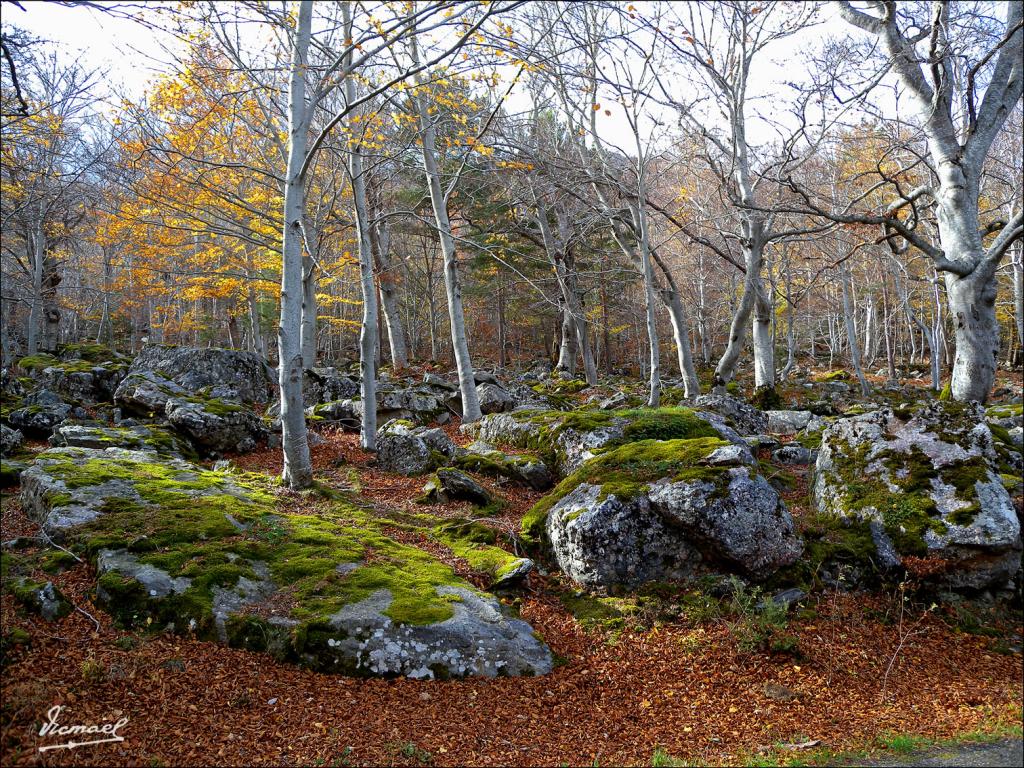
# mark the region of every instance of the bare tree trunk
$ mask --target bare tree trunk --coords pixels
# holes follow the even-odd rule
[[[302,387],[303,381],[302,331],[303,289],[303,260],[302,229],[305,204],[304,180],[301,171],[306,153],[309,115],[305,100],[307,58],[311,35],[312,0],[300,0],[290,70],[288,110],[289,138],[284,196],[284,215],[282,261],[281,313],[278,335],[279,381],[281,396],[282,444],[284,457],[283,480],[294,490],[312,485],[312,471],[305,418]]]
[[[561,309],[560,339],[558,360],[555,369],[561,371],[573,377],[576,369],[577,345],[576,328],[568,308],[562,302]]]
[[[461,283],[454,240],[448,213],[446,200],[441,187],[436,155],[436,130],[429,112],[426,99],[421,93],[413,97],[420,119],[421,154],[444,262],[444,273],[453,350],[457,368],[462,402],[462,419],[464,423],[478,421],[481,417],[480,406],[466,334]],[[414,66],[420,66],[417,42],[413,36],[410,48]],[[417,76],[418,87],[424,89],[428,88],[426,75]]]
[[[695,398],[700,395],[700,383],[695,368],[692,357],[688,319],[675,281],[671,273],[656,251],[652,251],[652,255],[667,283],[667,288],[659,288],[663,301],[668,309],[673,330],[673,335],[677,350],[678,362],[684,386],[684,397],[688,399]]]
[[[851,364],[858,379],[863,397],[869,397],[871,390],[865,377],[861,363],[861,358],[857,342],[851,298],[850,279],[848,268],[845,264],[841,268],[841,273],[843,312],[849,346]]]
[[[377,420],[376,405],[376,373],[375,360],[378,344],[378,325],[377,288],[374,277],[374,259],[367,202],[366,181],[364,174],[361,142],[357,140],[351,147],[349,154],[349,166],[353,195],[359,253],[360,281],[363,306],[359,345],[360,351],[361,393],[363,413],[360,435],[362,449],[369,451],[376,451]],[[351,3],[342,3],[343,21],[348,39],[353,39]],[[354,73],[349,73],[345,80],[345,92],[348,105],[356,102]],[[351,66],[351,49],[345,66]],[[358,131],[352,131],[358,137]]]
[[[43,309],[43,285],[45,242],[45,237],[41,219],[32,237],[31,251],[32,279],[32,293],[26,338],[27,338],[27,355],[35,355],[39,350],[39,334]]]
[[[303,256],[302,261],[302,305],[301,328],[301,348],[304,365],[308,367],[315,367],[317,360],[317,316],[316,293],[316,268],[314,260],[308,256]]]
[[[390,233],[382,222],[369,230],[379,275],[379,287],[381,302],[381,308],[388,337],[389,348],[392,365],[397,371],[408,366],[408,348],[398,304],[397,282],[390,259]]]

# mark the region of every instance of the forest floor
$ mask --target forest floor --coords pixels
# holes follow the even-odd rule
[[[31,641],[5,649],[0,727],[0,763],[4,765],[663,765],[786,765],[834,761],[851,752],[861,759],[897,754],[928,739],[1020,737],[1024,699],[1020,623],[973,609],[919,605],[902,594],[813,593],[788,619],[781,651],[745,641],[743,618],[716,610],[700,593],[683,587],[629,599],[595,598],[578,592],[558,574],[534,573],[517,596],[509,599],[556,653],[556,670],[544,677],[440,682],[342,678],[278,663],[267,656],[182,637],[121,631],[91,600],[96,576],[84,563],[49,578],[82,610],[52,624],[21,612],[8,593],[0,601],[4,632],[18,627]],[[424,481],[377,471],[353,434],[334,432],[313,452],[318,480],[339,489],[354,491],[381,509],[412,508]],[[62,705],[62,724],[101,724],[127,717],[122,742],[43,752],[39,729],[53,706]],[[540,494],[489,484],[509,501],[492,525],[511,532]],[[14,493],[3,495],[2,538],[33,534],[38,528],[23,515]],[[806,473],[775,467],[794,476],[785,500],[798,525],[808,512]],[[264,451],[234,458],[240,468],[274,475],[280,471],[279,451]],[[471,579],[478,575],[439,543],[414,536],[406,542],[430,550]],[[319,497],[280,491],[285,511],[317,512]],[[459,503],[431,507],[432,514],[466,517],[471,507]],[[455,440],[467,443],[454,424],[445,428]]]

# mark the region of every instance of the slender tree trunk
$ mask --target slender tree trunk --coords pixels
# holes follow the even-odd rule
[[[32,272],[32,293],[26,338],[27,338],[27,355],[35,355],[39,350],[39,335],[43,306],[43,285],[45,238],[41,220],[33,233],[31,258]]]
[[[304,367],[302,354],[303,262],[302,227],[305,205],[304,181],[301,171],[306,153],[309,116],[305,101],[307,58],[311,35],[312,0],[300,0],[290,70],[288,113],[289,138],[285,187],[282,261],[281,314],[278,334],[279,378],[281,397],[282,442],[284,460],[283,479],[292,489],[304,488],[312,484],[312,471],[305,418],[302,388]]]
[[[759,274],[754,281],[756,289],[753,313],[753,327],[752,338],[754,354],[755,384],[755,390],[773,389],[775,385],[774,345],[771,328],[773,316],[773,307]]]
[[[862,396],[867,398],[870,394],[870,387],[864,375],[857,341],[851,297],[850,278],[848,268],[844,264],[841,268],[841,274],[843,309],[843,313],[849,347],[850,359],[860,385]]]
[[[392,365],[397,371],[408,367],[408,347],[399,309],[397,282],[390,258],[390,233],[381,223],[370,229],[371,241],[379,274],[379,287],[381,302],[381,308],[388,337],[389,349]]]
[[[713,390],[719,394],[725,394],[727,385],[735,376],[736,368],[746,340],[746,329],[756,302],[759,290],[762,245],[755,241],[750,248],[745,249],[745,259],[746,275],[744,281],[744,291],[732,319],[727,346],[716,368],[713,381]]]
[[[360,349],[361,392],[363,406],[363,415],[360,434],[363,450],[376,451],[377,418],[376,407],[376,375],[375,358],[378,346],[378,325],[377,288],[374,276],[374,261],[367,201],[366,182],[363,167],[362,149],[358,128],[351,131],[356,140],[349,153],[349,168],[352,186],[359,254],[360,282],[363,306],[359,345]],[[342,3],[343,21],[348,39],[353,39],[351,9],[351,3]],[[347,103],[352,104],[356,101],[354,74],[350,73],[345,80],[345,91]],[[350,52],[346,66],[352,65]]]
[[[463,423],[474,422],[481,418],[480,406],[466,334],[461,282],[459,275],[456,250],[445,198],[441,186],[436,156],[436,130],[429,112],[425,95],[420,91],[413,99],[419,114],[423,164],[444,262],[444,272],[453,350],[457,368],[462,401]],[[415,67],[420,64],[416,41],[413,36],[411,51]],[[427,78],[422,75],[417,78],[417,89],[427,89]]]
[[[302,258],[302,306],[301,329],[301,346],[303,361],[306,367],[315,367],[317,360],[317,334],[316,269],[314,260],[308,255]]]
[[[1013,288],[1015,325],[1017,333],[1018,347],[1018,355],[1024,358],[1024,246],[1019,240],[1013,247],[1011,259],[1012,280]]]

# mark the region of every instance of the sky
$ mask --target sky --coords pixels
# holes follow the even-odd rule
[[[181,49],[177,42],[129,19],[106,14],[90,8],[69,8],[35,0],[22,0],[24,11],[6,3],[2,5],[4,22],[19,26],[39,38],[54,43],[63,57],[77,58],[90,67],[97,68],[107,74],[103,81],[108,91],[104,96],[113,105],[119,103],[121,95],[138,100],[155,75],[173,69],[174,52]],[[781,83],[794,77],[794,64],[812,47],[828,36],[848,33],[848,28],[832,7],[826,5],[821,12],[821,23],[778,43],[755,68],[750,88],[752,108],[764,109],[781,89]],[[612,116],[606,116],[602,110],[599,130],[605,142],[631,153],[633,142],[622,108],[606,102],[603,106],[612,110]],[[753,143],[768,142],[777,135],[764,124],[752,118],[749,129]],[[511,95],[507,106],[514,111],[528,107],[528,99],[524,91]],[[658,119],[663,123],[673,125],[676,121],[672,115],[659,114]]]

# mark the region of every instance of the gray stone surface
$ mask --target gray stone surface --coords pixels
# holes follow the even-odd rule
[[[25,436],[48,438],[59,424],[72,415],[73,409],[71,405],[65,402],[58,394],[46,389],[40,389],[23,397],[20,407],[10,412],[7,417],[10,426],[21,431]]]
[[[24,437],[21,431],[9,427],[5,425],[0,424],[0,456],[8,456],[20,448],[24,441]]]
[[[515,407],[516,401],[512,394],[504,387],[496,382],[487,382],[477,384],[476,388],[482,414],[489,414],[510,411]]]
[[[424,489],[424,495],[432,501],[438,501],[444,503],[451,501],[467,501],[478,506],[485,506],[492,501],[492,496],[486,489],[466,473],[450,467],[438,469],[435,474],[428,482]]]
[[[138,425],[123,427],[106,427],[97,425],[75,424],[64,424],[58,427],[49,441],[52,446],[59,447],[67,446],[104,449],[112,446],[137,451],[152,451],[184,459],[191,451],[190,446],[173,432],[165,428],[157,426]]]
[[[424,427],[412,427],[399,420],[393,420],[386,423],[378,430],[377,441],[377,464],[384,470],[406,475],[422,474],[433,468],[432,449],[448,457],[455,455],[456,447],[441,429],[428,429]]]
[[[212,348],[178,347],[149,344],[134,358],[128,373],[150,372],[170,380],[189,393],[207,391],[210,396],[221,398],[234,398],[247,403],[266,403],[273,399],[276,388],[272,371],[261,358],[250,352]]]
[[[945,561],[945,571],[937,578],[951,588],[978,589],[1007,582],[1020,568],[1020,524],[1009,495],[1002,484],[997,469],[998,455],[981,407],[971,404],[937,402],[910,413],[895,414],[890,407],[837,421],[823,433],[812,490],[821,513],[874,521],[883,529],[896,526],[905,534],[907,529],[900,521],[913,510],[930,508],[929,523],[922,536],[928,555]],[[968,487],[955,488],[957,471],[981,463],[981,478]],[[868,505],[851,498],[850,478],[856,476],[858,488],[877,491]],[[909,554],[888,546],[876,535],[881,560]],[[924,471],[928,472],[922,488],[916,489],[904,486]],[[897,541],[892,531],[887,540]]]
[[[266,442],[269,432],[261,417],[243,403],[224,400],[198,401],[173,399],[166,401],[165,412],[168,421],[174,429],[186,436],[199,451],[206,455],[228,452],[241,453],[252,451]]]
[[[742,435],[762,434],[769,431],[769,418],[765,413],[743,401],[728,395],[706,394],[697,397],[694,404],[697,409],[714,412],[726,418],[734,429]]]
[[[496,599],[466,588],[441,586],[436,588],[438,594],[451,595],[454,615],[445,621],[424,625],[397,625],[384,614],[391,602],[391,593],[382,589],[359,603],[346,606],[328,620],[330,625],[338,634],[336,638],[328,638],[318,650],[321,655],[315,666],[326,671],[331,667],[330,654],[335,654],[334,664],[346,666],[354,660],[357,671],[376,676],[401,675],[417,679],[473,676],[492,677],[500,675],[538,675],[550,672],[553,662],[550,650],[538,639],[525,621],[505,617]]]

